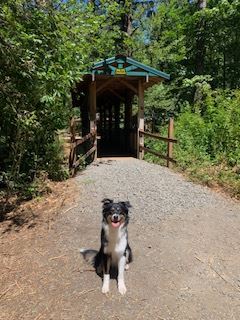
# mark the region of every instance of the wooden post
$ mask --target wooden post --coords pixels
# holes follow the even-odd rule
[[[81,130],[82,136],[84,136],[90,132],[89,111],[89,94],[83,101],[79,101],[80,112],[81,118],[81,125],[82,123]]]
[[[115,123],[114,134],[115,138],[115,142],[118,146],[120,143],[120,101],[116,101],[114,105],[114,115]]]
[[[70,121],[70,129],[71,141],[71,145],[69,159],[69,167],[71,174],[71,176],[74,176],[75,172],[75,168],[74,165],[77,159],[76,151],[75,140],[75,120],[73,116]]]
[[[130,95],[128,91],[126,94],[125,103],[125,111],[124,124],[125,142],[125,148],[127,152],[129,152],[131,148],[130,135],[131,122],[132,112],[132,100]]]
[[[115,107],[114,115],[115,113],[115,129],[118,134],[118,131],[120,127],[120,104],[119,102],[115,102],[114,109]]]
[[[99,118],[100,116],[99,122],[99,126],[98,131],[100,132],[100,136],[103,130],[103,109],[102,105],[100,105],[99,110]]]
[[[144,132],[144,93],[143,80],[140,79],[138,82],[138,122],[137,141],[137,155],[138,159],[142,160],[144,156],[144,151],[140,149],[140,147],[144,147],[144,136],[139,134],[139,130],[143,130]]]
[[[96,134],[97,132],[96,122],[96,81],[92,81],[90,84],[90,88],[89,92],[90,96],[90,132],[95,131],[95,132]],[[93,146],[96,147],[96,150],[94,154],[94,159],[92,160],[96,160],[97,156],[97,134],[95,135],[93,139]]]
[[[174,135],[174,119],[172,118],[169,119],[168,132],[168,138],[172,139]],[[168,147],[167,156],[170,158],[172,158],[173,154],[173,142],[169,142],[168,140]],[[168,160],[167,161],[167,167],[171,168],[172,166],[172,162]]]
[[[106,115],[107,117],[106,110],[106,104],[104,104],[103,107],[103,123],[104,131],[104,135],[106,135]]]
[[[112,120],[113,116],[112,109],[112,105],[109,105],[109,136],[111,141],[112,137]]]

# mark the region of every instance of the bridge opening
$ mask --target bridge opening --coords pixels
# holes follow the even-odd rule
[[[97,157],[114,156],[132,156],[136,157],[136,143],[135,139],[137,132],[136,117],[137,119],[136,111],[133,115],[132,106],[132,101],[133,97],[128,90],[116,90],[113,95],[112,90],[105,92],[97,98],[97,111],[96,116],[97,138]]]
[[[109,104],[106,106],[100,106],[97,111],[97,141],[98,139],[97,148],[97,153],[98,157],[109,156],[119,156],[130,155],[131,152],[128,134],[126,131],[126,125],[124,122],[124,113],[123,106],[119,104]]]

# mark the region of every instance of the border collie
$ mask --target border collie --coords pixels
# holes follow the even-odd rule
[[[128,235],[127,226],[129,221],[128,210],[131,206],[129,202],[120,202],[114,203],[113,200],[105,199],[101,202],[103,202],[101,240],[101,246],[99,251],[82,249],[80,251],[84,258],[93,264],[97,273],[103,275],[102,293],[109,293],[110,277],[110,271],[113,268],[117,270],[118,290],[123,296],[126,292],[126,288],[124,280],[124,270],[127,270],[131,261],[132,263],[132,252],[128,242]]]

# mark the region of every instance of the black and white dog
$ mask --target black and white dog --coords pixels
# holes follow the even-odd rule
[[[81,250],[82,255],[84,256],[85,260],[91,261],[96,269],[97,273],[101,273],[103,277],[102,293],[109,293],[110,277],[110,269],[112,267],[117,269],[118,290],[123,296],[126,292],[126,288],[124,280],[124,269],[128,270],[128,265],[132,260],[132,253],[128,241],[128,235],[127,226],[129,221],[128,210],[131,207],[129,202],[120,202],[114,203],[113,200],[107,199],[103,199],[103,213],[101,236],[101,246],[99,251],[93,255],[94,250]]]

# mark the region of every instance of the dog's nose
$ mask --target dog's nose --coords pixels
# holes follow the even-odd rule
[[[112,217],[113,221],[116,222],[118,221],[118,215],[114,214]]]

